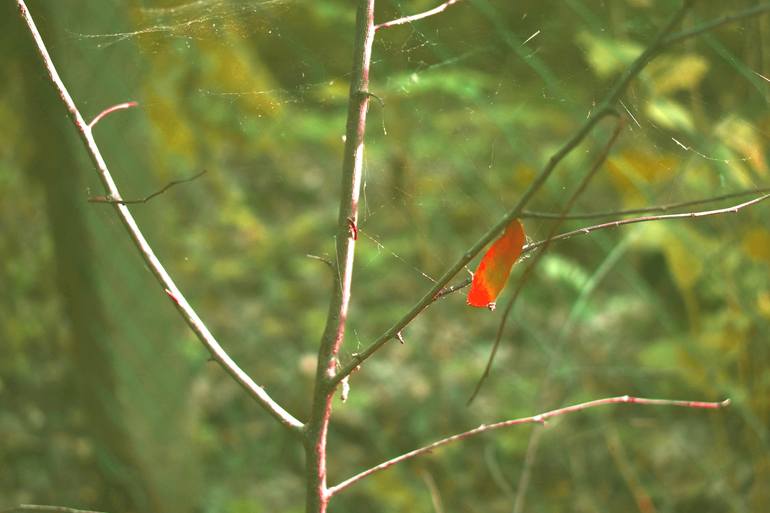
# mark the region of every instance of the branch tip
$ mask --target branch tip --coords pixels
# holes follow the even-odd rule
[[[138,102],[133,101],[126,102],[114,105],[105,109],[94,117],[92,121],[87,125],[89,129],[93,129],[96,124],[107,116],[117,111],[124,110],[139,106]]]

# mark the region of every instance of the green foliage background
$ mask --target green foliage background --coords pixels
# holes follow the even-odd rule
[[[467,308],[460,293],[438,302],[405,331],[406,345],[389,344],[353,377],[350,401],[336,405],[330,437],[330,482],[336,482],[385,459],[469,427],[600,397],[625,394],[706,400],[733,399],[733,407],[717,412],[625,406],[598,409],[554,421],[546,429],[524,426],[484,436],[378,474],[335,497],[332,512],[528,511],[755,512],[770,509],[770,303],[768,207],[762,204],[733,216],[630,226],[553,244],[515,309],[491,378],[474,406],[464,405],[483,368],[501,314]],[[306,256],[332,254],[354,16],[353,1],[230,0],[28,1],[69,90],[87,118],[122,100],[138,100],[141,108],[112,115],[96,128],[97,138],[125,197],[139,197],[206,168],[207,175],[131,211],[188,298],[234,358],[299,419],[308,413],[314,361],[331,287],[327,266]],[[65,505],[113,512],[303,512],[302,449],[211,362],[141,262],[109,206],[86,203],[89,195],[102,193],[91,165],[47,79],[11,1],[0,6],[0,127],[0,499],[0,508],[27,502]],[[678,3],[666,0],[542,1],[467,0],[430,19],[377,34],[371,90],[384,100],[384,110],[373,101],[369,116],[364,196],[350,320],[343,358],[367,344],[408,310],[447,266],[510,207],[537,171],[582,121],[621,70],[637,55]],[[768,184],[769,23],[767,17],[743,21],[678,45],[653,62],[624,95],[624,108],[633,116],[605,167],[575,210],[608,210],[701,198]],[[610,133],[606,123],[567,159],[531,207],[556,212]],[[433,7],[438,0],[380,0],[377,21]],[[738,0],[729,9],[716,2],[698,2],[685,28],[758,3]],[[527,220],[528,236],[539,240],[549,232],[548,221]]]

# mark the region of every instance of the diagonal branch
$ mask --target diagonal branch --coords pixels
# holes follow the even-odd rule
[[[237,382],[269,413],[283,425],[298,434],[303,424],[272,399],[262,387],[255,383],[253,379],[238,366],[220,345],[185,298],[157,257],[136,223],[127,206],[118,202],[113,205],[123,224],[144,260],[165,292],[173,301],[183,318],[214,358],[225,370]],[[58,73],[24,0],[17,0],[18,8],[35,42],[37,50],[52,82],[77,129],[109,197],[121,202],[121,195],[94,138],[92,130],[93,124],[86,123]]]
[[[462,0],[446,0],[445,2],[434,8],[417,14],[411,15],[396,19],[376,25],[373,29],[377,30],[410,23],[438,14],[444,11],[449,7],[461,1]]]
[[[586,227],[566,232],[551,238],[550,242],[568,239],[574,236],[579,235],[588,234],[598,230],[645,222],[681,219],[690,219],[706,217],[738,212],[747,207],[753,206],[770,198],[770,194],[765,194],[761,196],[740,204],[718,209],[670,214],[644,216],[626,219],[617,220]],[[522,253],[534,250],[549,242],[547,239],[526,245],[522,251]]]
[[[490,242],[499,235],[512,220],[517,218],[532,198],[549,178],[558,164],[575,149],[600,121],[610,115],[618,116],[614,106],[630,83],[641,71],[648,62],[664,48],[664,39],[679,23],[695,0],[684,0],[682,6],[674,14],[648,47],[631,65],[618,80],[596,110],[592,112],[575,132],[549,160],[511,210],[496,224],[492,227],[472,246],[438,279],[433,287],[396,323],[361,352],[355,354],[351,360],[338,371],[332,381],[335,386],[346,376],[354,371],[367,359],[389,341],[432,303],[452,278],[461,270]]]
[[[552,226],[549,234],[542,245],[541,249],[528,265],[518,281],[511,298],[505,307],[498,328],[496,335],[486,366],[469,399],[468,405],[474,400],[491,371],[492,365],[502,339],[502,335],[509,315],[524,286],[542,257],[564,219],[600,169],[604,163],[625,124],[621,118],[618,122],[612,134],[590,169],[585,175],[562,209],[562,217]]]
[[[560,213],[550,212],[522,211],[521,218],[543,219],[564,219],[568,220],[593,219],[659,212],[665,212],[686,207],[718,202],[723,200],[759,194],[770,192],[770,187],[761,187],[700,199],[641,208],[633,209],[583,213],[576,213],[564,215]]]
[[[0,513],[13,513],[26,512],[49,513],[102,513],[102,512],[78,509],[68,507],[51,505],[23,504],[18,505],[18,506],[0,511]]]
[[[643,398],[626,395],[622,396],[599,399],[552,410],[538,415],[503,421],[491,424],[483,424],[478,427],[437,441],[391,459],[358,474],[334,486],[329,488],[329,493],[333,495],[347,488],[353,484],[371,475],[384,470],[409,459],[429,453],[438,448],[448,444],[461,441],[486,432],[522,424],[545,424],[549,419],[604,405],[624,403],[654,406],[669,406],[699,409],[718,409],[726,407],[731,403],[729,399],[719,402],[706,402]]]
[[[712,21],[697,26],[683,31],[672,34],[666,38],[663,43],[667,46],[696,36],[734,22],[770,12],[770,3],[764,3]]]

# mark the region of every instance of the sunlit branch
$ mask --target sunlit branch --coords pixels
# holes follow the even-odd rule
[[[686,207],[718,202],[729,199],[765,193],[770,191],[770,187],[764,187],[745,190],[707,198],[634,209],[568,214],[564,216],[560,213],[550,212],[522,211],[520,218],[545,219],[563,219],[570,220],[593,219],[650,213],[659,212],[665,212]]]
[[[577,235],[585,235],[599,230],[617,227],[632,224],[655,221],[682,219],[689,219],[706,217],[733,213],[737,213],[744,208],[752,206],[764,201],[770,198],[770,194],[765,194],[759,197],[740,204],[723,208],[703,211],[658,215],[644,216],[626,219],[617,220],[586,227],[563,233],[550,239],[550,242],[564,240]],[[548,242],[548,240],[543,240],[526,245],[522,251],[522,253],[534,250]]]
[[[428,445],[393,458],[360,473],[334,486],[329,488],[329,493],[333,495],[347,488],[360,480],[410,459],[429,453],[442,446],[461,441],[486,432],[522,424],[544,424],[550,419],[572,413],[604,405],[624,403],[657,406],[669,406],[700,409],[718,409],[726,407],[731,403],[729,399],[719,402],[708,402],[642,398],[625,395],[616,397],[605,398],[577,404],[553,410],[533,416],[503,421],[491,424],[483,424],[476,428],[439,440]]]
[[[112,106],[104,110],[94,117],[92,121],[88,123],[88,127],[92,129],[97,123],[107,116],[115,112],[139,106],[137,101],[129,101]]]
[[[306,473],[306,512],[311,513],[322,513],[326,511],[330,497],[327,488],[326,470],[327,452],[327,436],[336,384],[331,382],[338,364],[338,355],[344,339],[351,293],[356,243],[358,236],[358,208],[362,182],[364,158],[364,143],[369,100],[376,96],[369,92],[369,76],[375,32],[374,25],[374,0],[357,0],[356,22],[343,158],[336,235],[335,276],[324,329],[319,346],[311,411],[305,427]],[[348,387],[343,385],[343,399],[347,399]]]
[[[486,366],[473,391],[468,401],[468,405],[475,399],[486,379],[490,374],[493,362],[499,348],[508,317],[516,301],[528,280],[556,234],[564,218],[587,188],[589,184],[603,165],[611,149],[615,143],[625,123],[620,119],[608,141],[589,170],[582,179],[575,190],[568,199],[561,212],[562,217],[555,222],[551,228],[550,232],[537,255],[530,261],[517,283],[511,298],[506,305],[499,323],[495,338]]]
[[[267,411],[284,426],[298,434],[304,425],[284,409],[268,395],[266,391],[238,366],[220,345],[185,298],[159,260],[143,235],[127,206],[116,201],[114,207],[129,235],[146,263],[167,295],[171,298],[190,328],[195,333],[217,362]],[[109,197],[120,201],[121,196],[107,165],[93,136],[92,126],[86,123],[58,73],[41,36],[29,12],[24,0],[16,0],[20,13],[26,23],[35,42],[36,47],[51,80],[77,129]]]
[[[552,174],[557,165],[576,148],[600,121],[609,115],[618,115],[614,107],[629,84],[641,71],[644,67],[662,48],[662,41],[682,19],[694,0],[684,0],[682,7],[678,9],[651,43],[649,47],[639,56],[623,74],[604,99],[573,134],[549,160],[530,185],[516,204],[497,224],[492,227],[470,248],[437,280],[435,284],[403,317],[365,349],[355,354],[348,363],[338,371],[332,381],[336,385],[347,375],[355,370],[376,351],[391,339],[433,302],[448,282],[490,242],[499,235],[510,222],[517,217]]]
[[[454,4],[458,3],[462,0],[448,0],[432,9],[416,14],[403,17],[379,24],[374,27],[377,30],[410,23],[441,13]]]
[[[4,510],[0,510],[0,513],[32,512],[49,513],[103,513],[97,511],[77,509],[68,507],[51,505],[21,504],[17,506]]]

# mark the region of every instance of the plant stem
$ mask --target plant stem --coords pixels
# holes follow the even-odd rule
[[[558,164],[581,143],[599,121],[610,115],[618,115],[614,107],[632,80],[640,73],[647,63],[665,47],[665,38],[682,19],[695,0],[684,0],[681,7],[677,10],[646,49],[621,76],[596,109],[549,160],[511,210],[496,224],[492,227],[470,248],[439,278],[431,289],[400,319],[390,328],[339,370],[334,379],[335,383],[339,382],[390,340],[433,302],[450,280],[490,242],[499,235],[512,220],[518,217],[531,199],[548,179]]]
[[[375,473],[379,472],[409,459],[431,452],[439,447],[463,440],[490,431],[522,424],[545,424],[549,419],[568,414],[604,405],[625,403],[655,406],[669,406],[700,409],[718,409],[726,407],[731,403],[729,399],[718,402],[706,402],[643,398],[626,395],[622,396],[599,399],[569,406],[553,410],[533,416],[503,421],[491,424],[483,424],[473,429],[447,437],[384,462],[360,473],[330,488],[328,492],[332,495],[343,490],[358,481]]]
[[[371,56],[374,37],[374,0],[359,0],[357,9],[353,64],[342,171],[342,182],[336,236],[336,274],[324,332],[320,342],[311,414],[305,430],[307,484],[306,511],[310,513],[322,513],[326,510],[330,496],[326,487],[326,445],[328,428],[336,385],[332,380],[335,374],[338,353],[344,338],[351,289],[358,219],[358,206],[362,175],[366,119],[369,100],[371,95],[368,90]]]
[[[148,243],[126,205],[120,203],[122,197],[94,138],[92,129],[96,122],[104,116],[104,112],[97,116],[91,124],[86,123],[58,73],[24,0],[17,0],[19,11],[33,38],[38,52],[53,84],[75,125],[109,197],[115,199],[114,208],[140,254],[165,292],[173,302],[190,328],[209,351],[213,357],[225,370],[238,383],[269,413],[284,426],[298,434],[304,425],[294,417],[269,396],[266,391],[238,366],[221,346],[178,288]],[[121,108],[128,108],[131,104],[121,104]],[[111,113],[115,108],[105,110]]]

